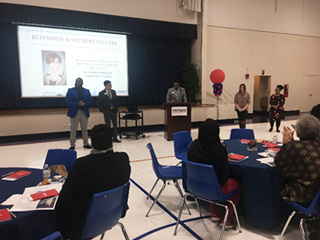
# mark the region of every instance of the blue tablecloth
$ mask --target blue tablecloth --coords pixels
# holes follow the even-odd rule
[[[261,158],[258,154],[258,152],[262,152],[266,150],[261,144],[258,144],[257,151],[247,151],[248,144],[243,144],[238,140],[225,140],[224,142],[228,150],[228,153],[237,153],[243,155],[250,157],[249,158],[240,162],[233,162],[229,161],[230,171],[230,177],[234,177],[242,181],[243,192],[242,195],[242,201],[245,219],[249,224],[266,229],[271,230],[279,226],[282,215],[285,214],[282,210],[282,206],[286,206],[285,205],[281,198],[280,193],[284,183],[284,179],[276,168],[263,164],[256,160],[257,158]]]
[[[16,218],[12,218],[12,220],[0,223],[0,239],[3,240],[37,240],[42,238],[54,232],[56,228],[55,221],[55,211],[45,210],[43,211],[15,212]],[[4,201],[12,195],[15,194],[22,194],[26,187],[36,186],[43,178],[41,169],[23,168],[0,168],[0,176],[10,172],[21,170],[31,171],[31,174],[22,178],[12,182],[0,180],[0,203]],[[6,206],[0,205],[0,209],[6,208],[10,208],[12,206]]]

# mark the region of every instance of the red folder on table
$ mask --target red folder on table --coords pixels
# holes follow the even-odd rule
[[[4,209],[0,210],[0,222],[7,221],[7,220],[11,220],[12,217],[8,209]]]
[[[269,148],[268,150],[274,151],[277,152],[281,149],[279,148]]]
[[[244,144],[250,142],[252,140],[246,139],[241,139],[241,143]]]
[[[235,161],[241,161],[247,158],[246,156],[234,153],[230,153],[228,156],[228,160]]]
[[[43,192],[38,192],[34,194],[31,194],[30,196],[33,201],[34,201],[46,198],[52,197],[60,194],[59,193],[56,189],[49,189],[51,190],[41,191]]]
[[[9,175],[6,176],[6,178],[17,179],[21,178],[30,174],[32,173],[29,171],[19,170],[21,171],[18,171]]]
[[[262,141],[262,144],[270,148],[276,148],[280,147],[276,144],[271,142],[264,141],[263,143]]]

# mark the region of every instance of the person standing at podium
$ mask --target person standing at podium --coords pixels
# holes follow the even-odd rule
[[[167,93],[166,100],[167,103],[172,103],[176,102],[179,103],[183,102],[187,102],[187,98],[186,93],[184,88],[180,87],[180,86],[179,82],[174,82],[174,84],[172,88],[169,88]]]

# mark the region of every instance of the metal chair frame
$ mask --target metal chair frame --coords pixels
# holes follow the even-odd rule
[[[296,209],[289,216],[280,235],[278,240],[281,240],[290,222],[297,212],[297,211],[303,213],[305,216],[301,218],[299,225],[300,232],[303,240],[306,240],[307,238],[305,231],[303,226],[306,221],[311,221],[319,219],[320,209],[320,198],[319,200],[320,194],[320,190],[319,188],[313,199],[309,207],[305,207],[297,203],[287,201],[287,203]]]
[[[222,228],[219,239],[222,240],[224,234],[226,222],[229,210],[227,205],[228,201],[233,207],[239,231],[241,234],[241,228],[238,216],[236,207],[230,199],[237,191],[231,192],[225,195],[222,194],[220,186],[213,166],[211,165],[197,163],[188,161],[185,157],[182,162],[183,174],[183,185],[185,189],[186,193],[183,198],[180,205],[180,210],[176,225],[174,232],[174,235],[176,235],[178,227],[181,217],[184,204],[186,204],[186,199],[188,195],[195,198],[200,217],[202,217],[201,211],[198,203],[198,199],[210,203],[215,204],[221,207],[225,207],[225,214]],[[192,185],[193,186],[189,185],[188,172],[193,170],[191,168],[199,170],[196,177],[199,179],[199,183],[194,183],[195,174],[193,174],[193,181]],[[192,193],[193,189],[197,189],[196,184],[204,186],[199,190],[198,194],[201,194],[202,196]],[[205,191],[210,192],[207,197]],[[210,179],[206,178],[210,175]],[[191,192],[189,187],[191,187]],[[217,195],[219,196],[212,196]],[[216,194],[213,193],[216,192]]]
[[[183,198],[183,193],[181,188],[178,182],[178,180],[182,178],[182,170],[181,166],[167,166],[159,164],[153,148],[151,143],[147,143],[147,147],[150,151],[154,172],[156,173],[157,179],[154,184],[147,196],[147,200],[149,197],[160,179],[164,182],[159,192],[153,202],[146,215],[147,218],[151,210],[155,204],[158,200],[161,194],[165,188],[168,183],[169,185],[169,181],[173,181],[175,186],[180,194],[181,198]],[[185,204],[190,215],[191,215],[191,213],[187,205]]]

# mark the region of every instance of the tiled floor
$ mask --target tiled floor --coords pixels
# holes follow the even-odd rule
[[[173,142],[164,140],[163,132],[146,133],[146,138],[138,139],[123,139],[122,143],[118,143],[114,144],[115,151],[123,151],[127,152],[130,158],[132,171],[131,176],[132,182],[131,182],[129,198],[129,208],[126,217],[120,221],[125,225],[130,239],[150,239],[154,240],[173,239],[185,240],[192,239],[219,239],[220,228],[210,221],[210,217],[187,222],[186,224],[189,229],[179,226],[177,236],[173,236],[175,218],[178,214],[179,206],[181,200],[176,189],[173,184],[168,185],[162,194],[159,200],[164,209],[155,204],[148,217],[144,217],[152,202],[146,199],[146,193],[150,190],[156,179],[155,175],[152,169],[150,155],[148,150],[145,145],[150,142],[153,144],[156,154],[162,164],[170,164],[174,165],[178,162],[174,155]],[[51,148],[68,148],[70,143],[67,140],[63,141],[55,141],[39,143],[29,143],[22,145],[0,146],[0,167],[24,167],[41,168],[45,158],[47,150]],[[242,234],[234,230],[227,230],[224,239],[233,240],[246,240],[277,239],[283,225],[273,231],[268,231],[254,228],[246,223],[240,215],[240,221],[242,228]],[[268,123],[254,123],[247,124],[247,128],[253,128],[256,138],[270,140],[276,134],[279,140],[283,140],[281,134],[276,132],[268,133],[269,128]],[[283,239],[288,240],[302,239],[297,225],[291,224],[288,229]],[[116,226],[105,234],[104,239],[112,239],[110,240],[124,239],[122,234],[120,228]],[[186,219],[199,217],[196,207],[194,203],[188,203],[192,214],[190,217],[185,210],[181,218]],[[221,139],[228,139],[230,134],[231,129],[237,127],[236,125],[221,126]],[[79,139],[76,149],[78,157],[89,154],[89,150],[83,149],[81,140]],[[204,216],[209,216],[209,210],[207,205],[202,206]],[[291,120],[282,122],[282,126],[294,124],[296,120]],[[197,137],[197,130],[193,128],[192,133],[193,140]],[[160,189],[161,183],[159,182],[154,194]]]

